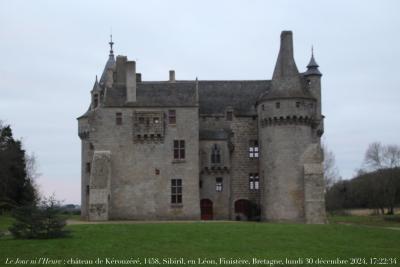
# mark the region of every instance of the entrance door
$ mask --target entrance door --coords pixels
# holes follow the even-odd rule
[[[248,200],[244,199],[240,199],[236,201],[234,205],[235,209],[235,214],[237,215],[236,219],[238,220],[241,220],[245,219],[247,220],[250,214],[250,203]],[[243,217],[244,216],[246,217]]]
[[[201,210],[201,219],[204,220],[212,220],[213,218],[213,204],[211,200],[209,199],[202,199],[200,204]]]

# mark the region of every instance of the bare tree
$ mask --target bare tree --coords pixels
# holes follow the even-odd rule
[[[330,150],[328,148],[326,144],[323,144],[322,147],[324,154],[324,160],[323,164],[324,170],[325,185],[326,189],[328,189],[341,179],[339,172],[339,170],[336,165],[336,161],[334,153]]]
[[[25,166],[27,178],[28,178],[34,190],[36,199],[38,200],[40,198],[39,193],[39,187],[37,183],[37,179],[42,175],[38,171],[38,166],[36,154],[32,153],[30,155],[28,154],[25,155]]]
[[[400,178],[396,176],[396,172],[384,172],[381,170],[387,170],[394,169],[400,167],[400,146],[396,145],[383,145],[379,142],[374,142],[369,145],[367,150],[365,156],[363,164],[367,170],[371,171],[376,173],[376,178],[373,186],[376,188],[382,188],[381,193],[382,202],[384,203],[388,210],[388,214],[393,214],[397,195],[400,194],[397,184]]]

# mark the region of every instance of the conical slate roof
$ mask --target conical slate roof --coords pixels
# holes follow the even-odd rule
[[[100,83],[101,87],[102,85],[103,87],[106,82],[107,78],[107,70],[111,68],[114,68],[116,63],[115,60],[113,51],[113,47],[114,43],[112,40],[112,35],[110,35],[110,39],[111,38],[109,43],[110,47],[110,52],[108,60],[106,63],[106,64],[100,79]]]
[[[310,61],[308,65],[307,66],[307,71],[303,74],[306,76],[311,75],[315,75],[322,76],[322,74],[319,70],[318,68],[319,66],[316,62],[314,58],[314,57],[313,53],[312,53]]]
[[[102,86],[106,83],[107,77],[107,70],[115,67],[115,61],[114,54],[112,54],[110,53],[108,61],[107,61],[102,74],[100,80],[100,85]]]
[[[96,76],[95,83],[94,83],[92,91],[101,91],[102,89],[99,84],[98,82],[97,75]]]

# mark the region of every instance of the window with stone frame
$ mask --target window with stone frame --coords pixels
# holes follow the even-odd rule
[[[181,160],[185,159],[185,140],[174,140],[173,145],[173,156],[175,160]]]
[[[222,192],[223,190],[223,178],[221,177],[217,177],[216,180],[216,191],[218,192]]]
[[[168,110],[168,123],[171,125],[175,125],[176,123],[176,110]]]
[[[122,125],[122,114],[121,112],[117,112],[116,115],[115,119],[116,125]]]
[[[215,144],[212,146],[211,153],[211,164],[221,164],[221,153],[219,145]]]
[[[172,179],[171,182],[171,204],[181,204],[182,202],[182,193],[183,189],[182,184],[182,179]]]
[[[249,143],[249,158],[259,158],[259,151],[258,140],[250,140]]]
[[[259,190],[259,174],[257,173],[250,173],[249,176],[249,186],[250,190]]]

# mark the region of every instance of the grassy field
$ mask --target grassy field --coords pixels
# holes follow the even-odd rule
[[[364,266],[372,266],[369,259],[373,257],[396,258],[400,267],[400,231],[376,227],[369,227],[358,225],[331,224],[327,225],[274,224],[262,223],[240,222],[194,222],[192,223],[162,223],[110,224],[72,225],[68,226],[72,233],[68,238],[48,240],[14,240],[9,236],[3,237],[0,241],[0,266],[5,263],[6,259],[16,259],[37,260],[42,257],[46,258],[67,260],[59,265],[45,265],[49,266],[88,266],[83,264],[68,264],[68,259],[91,260],[95,263],[97,259],[140,260],[141,265],[145,265],[145,259],[155,258],[161,261],[168,258],[178,259],[183,258],[185,262],[192,259],[196,262],[197,266],[213,266],[212,262],[200,265],[198,259],[216,260],[218,264],[220,258],[244,259],[252,263],[252,258],[271,260],[283,260],[282,265],[277,264],[272,266],[325,266],[315,263],[318,258],[325,260],[359,258],[366,259]],[[304,264],[286,264],[286,258],[293,260],[301,259]],[[2,218],[0,222],[0,226],[4,228],[11,220]],[[246,266],[246,264],[230,264],[226,262],[225,266]],[[306,258],[313,258],[314,264],[306,264]],[[332,217],[332,222],[339,222],[344,219]],[[111,266],[127,266],[120,264],[107,264]],[[350,264],[338,264],[334,266],[350,266]],[[170,263],[162,266],[178,266]],[[41,266],[33,264],[25,266]],[[257,266],[271,266],[267,264]]]

